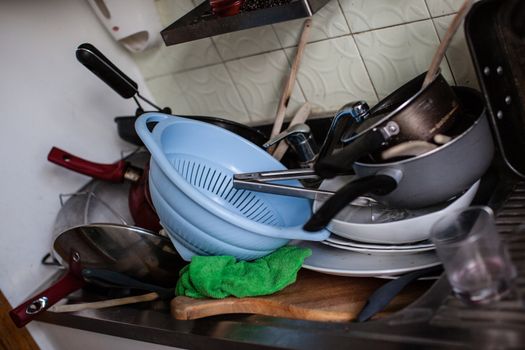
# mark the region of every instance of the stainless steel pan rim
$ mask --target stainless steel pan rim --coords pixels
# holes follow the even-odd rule
[[[168,244],[172,244],[169,239],[158,234],[154,232],[140,227],[128,225],[112,223],[92,223],[88,224],[82,224],[70,227],[64,231],[57,235],[53,243],[53,250],[54,256],[62,266],[62,267],[67,266],[67,260],[70,257],[62,257],[59,253],[57,248],[57,244],[62,234],[63,233],[79,229],[87,229],[91,228],[95,229],[106,228],[110,228],[125,229],[129,231],[134,232],[142,236],[152,237],[161,241],[164,241]]]

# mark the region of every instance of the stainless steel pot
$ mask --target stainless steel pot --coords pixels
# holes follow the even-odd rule
[[[468,188],[481,177],[490,165],[494,152],[494,146],[485,110],[482,96],[475,90],[467,88],[456,88],[456,92],[460,98],[465,112],[451,130],[460,132],[451,141],[431,151],[415,157],[393,162],[380,163],[368,162],[364,160],[353,163],[353,168],[359,178],[347,184],[328,200],[324,204],[311,218],[303,228],[308,231],[317,231],[326,226],[337,213],[358,196],[368,194],[380,202],[391,207],[404,208],[421,208],[445,201]]]

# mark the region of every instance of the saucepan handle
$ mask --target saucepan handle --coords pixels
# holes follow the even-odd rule
[[[316,174],[323,178],[332,178],[338,175],[348,174],[353,172],[352,164],[360,158],[381,148],[387,140],[380,129],[372,129],[361,136],[338,152],[319,160],[314,167]]]
[[[37,316],[50,307],[71,293],[82,288],[87,283],[74,268],[70,268],[66,274],[50,287],[42,292],[34,296],[9,312],[11,318],[17,327],[21,328],[31,321]]]
[[[443,269],[441,265],[433,267],[417,270],[402,276],[396,279],[386,283],[375,291],[368,299],[365,305],[358,315],[356,320],[359,322],[363,322],[368,320],[381,311],[409,284],[416,279],[435,273],[442,272]]]
[[[92,162],[78,157],[59,148],[53,147],[48,155],[48,160],[51,162],[76,172],[101,180],[112,182],[121,182],[124,180],[124,176],[127,165],[126,161],[122,160],[112,164],[104,164]]]
[[[130,78],[119,69],[97,49],[92,45],[88,43],[84,43],[79,46],[76,51],[76,56],[79,62],[80,62],[121,96],[127,99],[132,97],[138,93],[138,85]]]
[[[394,177],[384,174],[380,174],[361,178],[348,183],[340,189],[332,196],[317,210],[303,227],[304,231],[314,232],[323,229],[341,210],[358,197],[369,193],[373,193],[379,195],[387,194],[393,191],[397,186],[398,180]]]
[[[147,283],[142,282],[119,272],[103,269],[84,269],[82,272],[83,277],[91,281],[107,283],[116,287],[120,287],[143,290],[157,293],[162,296],[174,296],[174,290]]]

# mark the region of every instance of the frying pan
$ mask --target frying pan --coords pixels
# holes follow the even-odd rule
[[[142,142],[136,133],[134,126],[135,121],[138,116],[144,112],[137,98],[139,98],[163,113],[170,114],[172,109],[168,108],[162,109],[142,96],[138,90],[138,84],[126,75],[119,69],[97,49],[93,45],[88,43],[83,43],[76,50],[76,56],[79,62],[81,63],[110,87],[121,96],[126,99],[133,98],[139,107],[135,116],[116,117],[115,120],[120,137],[129,142],[143,146]],[[259,146],[263,144],[267,141],[268,137],[258,130],[240,123],[220,118],[208,116],[199,116],[177,115],[178,116],[210,123],[228,130],[246,139]]]
[[[158,233],[161,228],[158,217],[152,204],[149,191],[148,180],[148,166],[143,170],[132,165],[128,162],[123,160],[110,164],[102,164],[93,162],[83,159],[56,147],[53,147],[47,156],[49,161],[73,171],[101,180],[112,182],[121,182],[128,180],[132,182],[129,192],[128,201],[130,212],[135,222],[135,225]]]
[[[143,229],[129,226],[113,224],[95,224],[75,227],[65,231],[56,238],[52,247],[62,264],[68,266],[67,272],[60,280],[47,289],[31,298],[17,307],[10,311],[10,316],[18,327],[22,327],[48,308],[71,293],[83,287],[87,282],[82,273],[83,269],[104,269],[120,273],[142,282],[171,288],[178,279],[178,272],[184,263],[174,249],[170,240]]]
[[[482,95],[475,90],[467,88],[456,88],[455,90],[462,102],[462,107],[465,111],[449,130],[454,138],[449,142],[431,151],[418,156],[396,161],[375,162],[365,158],[355,162],[353,166],[358,179],[347,184],[326,201],[304,226],[306,231],[317,231],[326,226],[337,213],[358,196],[368,194],[378,201],[387,206],[399,208],[420,208],[443,202],[469,187],[483,175],[491,163],[494,152],[494,147]]]
[[[340,174],[351,173],[353,163],[362,157],[392,146],[409,141],[432,141],[436,135],[445,133],[453,124],[457,116],[461,114],[460,104],[454,91],[441,74],[437,74],[429,85],[422,89],[421,88],[425,75],[425,72],[409,81],[377,104],[369,112],[368,117],[361,123],[352,123],[341,139],[342,144],[347,144],[341,151],[319,159],[315,166],[316,173],[323,178],[330,178]]]

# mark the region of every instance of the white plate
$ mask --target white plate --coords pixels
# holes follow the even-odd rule
[[[422,241],[418,242],[401,244],[389,244],[367,243],[352,240],[345,238],[333,234],[323,242],[327,242],[336,245],[367,249],[388,250],[417,250],[425,248],[433,248],[434,244],[429,240]]]
[[[433,223],[442,217],[458,209],[469,206],[475,195],[479,186],[479,180],[469,189],[458,198],[445,204],[429,208],[414,210],[410,211],[411,217],[402,220],[383,223],[358,223],[344,220],[349,217],[356,217],[351,213],[352,207],[348,206],[344,209],[328,224],[327,229],[336,235],[350,239],[363,242],[384,244],[386,243],[395,244],[416,242],[428,239],[430,235],[430,229]],[[330,180],[326,180],[321,184],[320,189],[330,190],[335,191],[349,181],[348,177],[338,177]],[[315,200],[313,204],[313,209],[314,213],[322,204],[322,201]]]
[[[403,255],[382,255],[378,256],[346,251],[324,245],[317,242],[301,241],[294,241],[293,244],[304,248],[308,248],[312,250],[312,255],[304,260],[303,266],[304,268],[328,274],[343,276],[373,277],[378,276],[393,276],[441,264],[435,252],[424,252],[415,254]]]
[[[399,249],[377,248],[372,248],[374,249],[357,247],[352,246],[335,244],[335,243],[328,241],[322,241],[321,243],[338,249],[372,255],[392,255],[413,254],[428,251],[436,249],[433,246],[417,248],[409,249]]]

